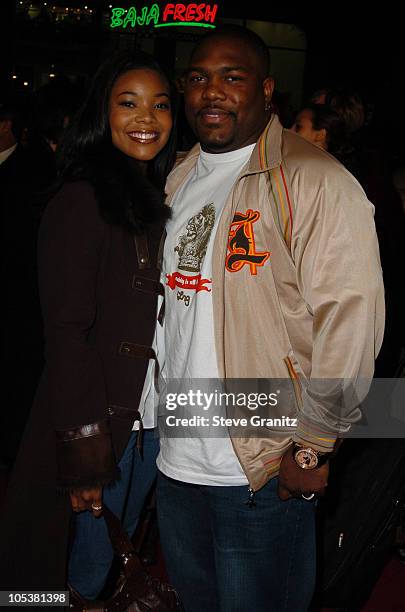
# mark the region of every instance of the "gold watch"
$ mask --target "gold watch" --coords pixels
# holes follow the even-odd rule
[[[328,461],[331,453],[322,453],[310,447],[305,446],[295,443],[294,443],[292,451],[294,459],[298,466],[304,469],[308,470],[312,470],[319,467]]]

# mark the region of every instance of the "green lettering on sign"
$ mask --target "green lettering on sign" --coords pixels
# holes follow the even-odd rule
[[[156,27],[159,19],[160,10],[159,12],[159,7],[157,4],[153,4],[150,9],[149,13],[146,20],[146,25],[149,25],[152,19]]]
[[[137,17],[137,24],[141,26],[145,25],[145,23],[147,12],[147,7],[143,7],[142,10],[142,15]]]
[[[123,19],[122,21],[121,16],[125,13],[125,9],[121,8],[114,8],[112,9],[111,22],[110,27],[113,28],[121,26],[123,23]]]
[[[131,26],[134,27],[136,26],[136,18],[137,16],[135,7],[130,7],[125,18],[124,23],[124,28],[126,28],[129,22],[130,24],[131,22]]]

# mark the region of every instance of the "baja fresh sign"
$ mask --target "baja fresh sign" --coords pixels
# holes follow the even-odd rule
[[[121,27],[125,28],[129,27],[134,28],[138,26],[148,26],[152,25],[156,28],[171,26],[196,26],[210,28],[215,28],[215,21],[219,4],[197,4],[193,3],[185,4],[178,4],[168,3],[161,7],[157,4],[154,4],[140,8],[133,6],[127,9],[117,7],[112,9],[110,27],[113,28]]]

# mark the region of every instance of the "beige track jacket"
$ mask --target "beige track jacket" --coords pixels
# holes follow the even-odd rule
[[[277,473],[281,457],[293,440],[324,452],[332,450],[337,437],[343,435],[361,415],[359,405],[367,392],[373,375],[374,362],[382,342],[384,323],[384,294],[377,239],[373,217],[373,207],[356,179],[333,157],[295,134],[283,129],[277,117],[273,116],[260,138],[247,165],[238,178],[223,210],[214,245],[213,280],[214,321],[218,366],[221,378],[229,379],[288,379],[287,391],[283,390],[279,405],[272,408],[272,416],[296,418],[296,427],[253,426],[240,437],[230,432],[235,451],[253,489],[258,490]],[[169,204],[197,160],[201,148],[197,144],[169,176],[167,190]]]

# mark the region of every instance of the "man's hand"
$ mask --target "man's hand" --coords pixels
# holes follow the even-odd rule
[[[292,497],[299,497],[303,494],[307,497],[314,493],[318,496],[324,495],[328,480],[329,470],[329,463],[327,462],[318,468],[311,470],[305,470],[298,466],[293,457],[292,452],[292,446],[284,455],[280,466],[278,492],[280,499],[286,500]]]
[[[73,489],[70,493],[70,498],[73,511],[78,512],[86,510],[90,510],[93,514],[96,517],[100,516],[102,511],[102,487],[94,487],[96,488],[82,489]]]

